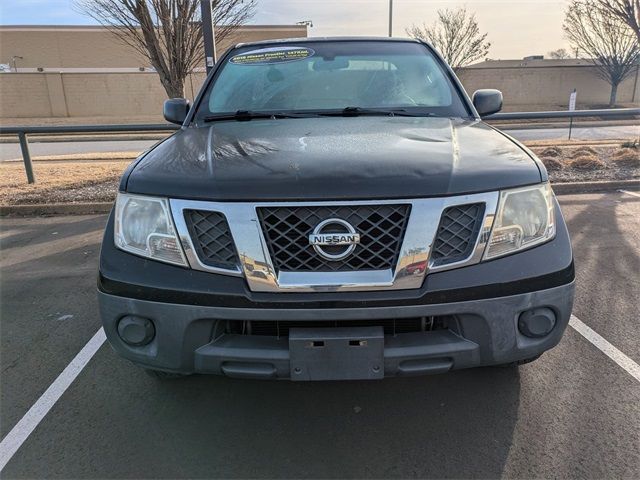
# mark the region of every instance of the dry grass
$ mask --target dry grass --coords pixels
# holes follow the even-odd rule
[[[118,180],[128,163],[121,162],[100,162],[50,163],[46,162],[34,164],[34,173],[36,177],[36,183],[31,185],[26,182],[26,176],[23,165],[19,163],[0,163],[0,205],[21,204],[106,201],[112,201],[117,190]]]
[[[597,151],[591,147],[587,146],[581,146],[581,147],[574,149],[571,153],[571,158],[577,159],[578,158],[585,156],[593,156],[597,157],[599,155]]]
[[[601,169],[606,168],[606,164],[595,155],[585,154],[579,156],[575,156],[573,160],[569,163],[569,167],[573,169],[584,170],[588,170]]]
[[[544,149],[540,152],[540,155],[544,157],[558,157],[562,156],[562,151],[559,147],[555,146],[551,146]]]
[[[616,166],[630,168],[640,168],[640,150],[633,148],[621,148],[613,153],[611,159]]]
[[[557,158],[556,158],[552,156],[549,156],[545,157],[541,157],[540,159],[545,166],[548,171],[554,171],[561,170],[564,166],[563,162]]]

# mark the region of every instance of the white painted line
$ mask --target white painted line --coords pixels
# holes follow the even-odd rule
[[[0,443],[0,473],[17,451],[64,393],[106,340],[102,326],[56,379],[29,410],[3,439]]]
[[[610,343],[605,339],[576,317],[573,314],[570,319],[569,324],[579,333],[637,380],[640,382],[640,366]]]
[[[636,192],[634,192],[623,190],[619,190],[619,192],[627,194],[638,197],[640,197],[640,193]]]

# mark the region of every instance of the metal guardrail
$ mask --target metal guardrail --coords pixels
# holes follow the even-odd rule
[[[110,133],[161,132],[172,132],[178,130],[180,126],[169,124],[131,124],[127,125],[82,125],[60,126],[20,126],[0,127],[0,135],[14,135],[18,136],[26,172],[28,183],[35,183],[35,177],[28,143],[27,134],[51,134],[56,135],[86,133]],[[497,113],[484,118],[484,120],[530,120],[534,119],[577,118],[591,117],[612,118],[640,117],[640,108],[623,108],[617,109],[582,110],[566,111],[516,112]]]
[[[159,132],[171,132],[179,129],[179,125],[165,124],[131,124],[119,125],[115,124],[113,125],[82,125],[60,126],[22,126],[0,127],[0,135],[8,135],[13,134],[18,136],[26,172],[27,179],[30,184],[35,183],[35,177],[27,137],[28,134],[52,134],[56,135],[86,133],[106,133]]]
[[[494,114],[490,116],[485,117],[484,120],[519,120],[542,119],[569,118],[599,117],[606,118],[616,118],[640,116],[640,108],[620,108],[618,109],[602,109],[586,110],[564,111],[551,111],[529,112],[507,112]]]

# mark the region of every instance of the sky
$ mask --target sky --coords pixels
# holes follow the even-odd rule
[[[494,59],[518,59],[528,55],[543,54],[555,49],[568,47],[562,32],[562,20],[568,0],[394,0],[393,30],[394,36],[406,36],[405,29],[413,24],[432,23],[438,9],[464,7],[476,14],[481,31],[488,33],[488,39],[492,44],[488,57]],[[309,29],[309,36],[356,35],[386,36],[388,32],[388,0],[257,0],[257,13],[250,23],[257,24],[290,24],[304,20],[312,20],[314,26]],[[0,25],[87,25],[95,22],[73,9],[73,0],[0,0]]]

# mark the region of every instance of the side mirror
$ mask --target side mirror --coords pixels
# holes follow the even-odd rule
[[[476,91],[473,95],[473,103],[479,115],[483,117],[499,112],[502,108],[503,102],[503,96],[501,91],[493,89],[482,89]]]
[[[173,98],[165,101],[163,107],[163,114],[165,119],[169,122],[176,124],[182,125],[186,118],[190,108],[190,104],[189,100],[182,98]]]

